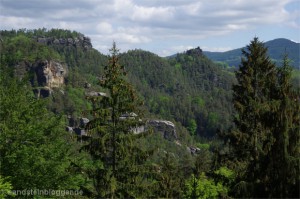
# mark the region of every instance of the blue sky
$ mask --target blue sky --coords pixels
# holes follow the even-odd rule
[[[268,41],[277,38],[286,38],[298,42],[300,41],[300,0],[262,0],[256,1],[252,0],[68,0],[0,0],[0,29],[16,29],[25,28],[29,29],[38,28],[59,28],[79,31],[92,39],[93,46],[101,52],[107,54],[112,42],[116,41],[119,48],[123,51],[134,49],[148,50],[161,56],[169,55],[199,46],[204,50],[213,51],[224,51],[245,46],[254,36],[258,36],[262,41]]]

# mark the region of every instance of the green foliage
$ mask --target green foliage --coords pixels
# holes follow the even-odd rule
[[[226,195],[228,191],[226,187],[220,183],[216,183],[213,179],[210,179],[203,173],[202,172],[198,179],[193,175],[186,181],[185,186],[186,189],[185,194],[185,198],[199,198],[203,199],[210,198],[219,198],[222,196],[226,196]]]
[[[3,178],[0,174],[0,198],[6,198],[8,196],[14,196],[12,192],[13,187],[12,186],[10,182],[7,179]]]
[[[299,147],[299,92],[293,91],[291,83],[291,69],[288,65],[288,61],[287,56],[284,60],[284,65],[280,68],[276,68],[267,55],[267,48],[255,37],[243,52],[244,57],[240,68],[236,73],[238,84],[233,86],[234,95],[233,98],[234,106],[238,114],[234,121],[236,126],[225,137],[229,144],[230,148],[228,153],[223,158],[229,160],[226,164],[235,170],[237,174],[235,196],[241,197],[295,197],[298,188],[299,180],[292,176],[300,176],[295,168],[299,168],[299,152],[296,152],[295,148]]]
[[[181,189],[181,184],[183,184],[183,181],[180,168],[178,167],[178,163],[175,159],[174,154],[168,153],[166,153],[164,157],[162,159],[160,163],[159,172],[157,175],[156,180],[157,180],[158,188],[156,191],[156,195],[160,197],[169,198],[179,198],[182,196]]]
[[[3,177],[9,177],[11,184],[14,189],[62,189],[78,189],[83,182],[80,174],[72,173],[71,161],[73,158],[71,151],[74,143],[65,132],[62,121],[59,117],[54,115],[46,110],[46,106],[43,100],[38,100],[33,97],[33,93],[26,84],[10,77],[5,69],[1,68],[0,83],[0,97],[1,101],[0,118],[1,118],[0,125],[0,152],[1,156],[0,160],[1,164],[0,171]]]
[[[208,115],[208,127],[213,128],[217,125],[218,121],[219,118],[217,113],[213,112],[210,112]]]
[[[197,54],[190,54],[182,53],[168,59],[161,58],[154,54],[140,50],[133,50],[120,55],[120,63],[127,66],[126,70],[129,74],[127,79],[132,83],[142,97],[145,102],[145,107],[149,110],[151,114],[157,117],[180,122],[184,127],[188,127],[190,120],[197,120],[197,130],[196,134],[210,137],[215,135],[216,129],[220,129],[227,128],[230,123],[230,115],[232,108],[230,103],[231,97],[230,90],[233,79],[227,71],[214,64],[205,57]],[[86,49],[81,46],[45,44],[37,43],[36,38],[62,38],[62,39],[83,37],[82,34],[65,30],[54,29],[48,30],[44,28],[36,30],[0,31],[5,42],[4,49],[7,53],[4,57],[7,62],[11,62],[11,66],[15,65],[18,73],[25,74],[28,66],[38,59],[58,59],[65,62],[68,67],[68,75],[66,78],[66,85],[75,88],[83,88],[86,82],[93,84],[89,90],[100,88],[95,84],[98,80],[97,74],[103,74],[104,68],[99,66],[107,62],[108,57],[103,55],[94,49]],[[64,96],[60,95],[56,96],[55,101],[50,107],[54,112],[61,112],[78,115],[79,109],[83,108],[83,104],[80,101],[77,108],[77,102],[68,99],[68,93]],[[212,125],[208,124],[210,110],[224,117],[222,121],[218,121]],[[18,63],[26,60],[26,64]]]
[[[85,99],[84,101],[85,93],[84,89],[80,88],[67,87],[66,91],[67,99],[71,99],[70,103],[72,103],[72,104],[68,106],[72,106],[74,109],[74,113],[71,115],[80,115],[82,114],[82,110],[86,110],[92,108],[90,103],[88,103]]]
[[[181,64],[180,63],[176,63],[175,66],[176,69],[181,69]]]
[[[44,45],[38,43],[31,38],[26,37],[28,36],[22,35],[18,35],[18,36],[4,40],[3,45],[2,43],[4,50],[4,54],[2,55],[4,58],[5,62],[12,66],[17,64],[21,62],[21,61],[30,62],[32,63],[37,60],[46,59],[48,60],[51,59],[57,60],[61,58],[59,54],[53,50],[48,48]]]
[[[197,124],[195,120],[193,119],[192,119],[188,122],[188,125],[187,129],[189,130],[190,134],[194,136],[196,132],[197,128]]]
[[[273,124],[272,132],[273,130],[274,143],[271,148],[271,152],[267,160],[267,165],[266,167],[268,175],[273,177],[266,183],[270,183],[270,195],[284,197],[296,197],[299,192],[299,165],[300,159],[299,146],[300,118],[299,114],[300,108],[299,102],[300,90],[294,90],[291,81],[291,74],[292,68],[289,64],[289,61],[287,55],[284,56],[282,67],[277,70],[277,83],[275,91],[276,95],[274,97],[276,101],[276,104],[272,110],[273,117],[270,122]]]
[[[226,167],[220,167],[218,170],[214,171],[214,175],[215,173],[217,177],[215,178],[222,182],[227,184],[228,185],[233,183],[235,178],[235,173],[231,170]]]
[[[179,121],[185,128],[189,127],[189,122],[195,120],[197,124],[197,129],[196,134],[209,137],[215,135],[216,128],[228,128],[230,121],[230,113],[232,113],[230,88],[233,81],[233,77],[211,62],[204,56],[200,56],[195,54],[191,55],[184,53],[180,54],[168,59],[163,59],[151,53],[140,50],[134,50],[120,55],[120,62],[128,65],[129,77],[130,80],[144,98],[146,106],[151,113],[157,115],[165,119]],[[223,121],[217,121],[212,124],[208,125],[209,115],[211,111],[223,116]]]
[[[293,86],[293,87],[298,88],[296,87],[300,88],[300,70],[298,69],[293,69],[291,75],[291,79]]]
[[[118,50],[114,42],[111,52],[111,56],[107,65],[103,76],[100,82],[100,86],[107,91],[107,96],[91,97],[87,98],[93,102],[93,109],[91,113],[94,117],[87,126],[87,129],[92,136],[84,148],[90,153],[93,161],[94,170],[88,175],[93,179],[95,192],[96,197],[147,197],[147,187],[150,186],[145,178],[141,177],[148,173],[147,167],[145,163],[148,153],[140,149],[136,145],[139,135],[135,135],[131,129],[143,124],[138,120],[142,113],[138,110],[141,102],[136,95],[134,90],[130,84],[126,82],[125,77],[126,74],[123,66],[119,64],[118,57]]]
[[[1,169],[0,186],[7,190],[32,187],[34,188],[83,189],[87,197],[150,198],[164,197],[169,198],[213,198],[226,197],[230,194],[235,197],[296,197],[299,189],[299,92],[294,90],[298,85],[298,70],[291,71],[287,57],[282,61],[283,66],[277,69],[268,57],[266,48],[255,38],[244,51],[241,66],[234,79],[232,69],[227,63],[215,64],[196,49],[186,53],[181,53],[169,58],[161,58],[154,54],[140,50],[132,50],[120,55],[114,43],[110,56],[104,56],[94,49],[87,49],[82,46],[42,44],[36,42],[36,38],[74,38],[83,37],[81,33],[55,29],[49,30],[45,29],[31,30],[22,29],[18,31],[1,31],[3,42],[1,46],[1,65],[10,66],[10,72],[1,69],[1,83],[0,87],[1,105],[0,137]],[[49,101],[34,98],[30,85],[15,80],[11,76],[25,77],[30,66],[40,59],[57,59],[68,64],[68,74],[65,87],[54,90]],[[165,140],[161,134],[134,134],[132,129],[144,123],[139,119],[143,117],[142,108],[149,118],[163,118],[175,123],[178,140],[172,142]],[[58,116],[60,113],[77,117],[83,114],[91,120],[86,129],[88,134],[85,141],[76,144],[64,130],[65,122]],[[235,116],[235,125],[225,136],[226,143],[220,151],[220,144],[217,139],[203,139],[203,136],[212,137],[216,135],[217,129],[221,132],[231,126],[231,116]],[[107,92],[106,96],[87,97],[89,101],[83,99],[86,92],[96,91]],[[190,145],[199,148],[193,155],[187,149]],[[232,99],[231,85],[237,80],[233,88],[234,106],[230,103]],[[30,76],[32,85],[37,86],[35,77]],[[98,67],[108,62],[107,67]],[[85,87],[86,83],[90,83],[92,87]],[[141,104],[141,97],[146,103]],[[213,158],[213,151],[218,154]],[[235,62],[233,54],[230,59]]]
[[[210,144],[206,143],[197,143],[197,147],[201,148],[199,149],[204,149],[208,150],[210,148]]]
[[[194,98],[192,102],[198,105],[199,108],[204,108],[205,106],[205,100],[199,96],[198,96]]]

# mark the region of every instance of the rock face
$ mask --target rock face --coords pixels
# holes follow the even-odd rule
[[[178,140],[175,124],[169,121],[165,120],[148,120],[145,125],[142,125],[130,128],[131,131],[136,134],[143,133],[151,129],[153,129],[155,133],[160,134],[164,137],[163,138],[170,141],[174,141],[176,144],[181,146],[180,142]],[[87,118],[79,118],[75,119],[70,116],[68,117],[69,123],[68,127],[67,125],[66,127],[66,131],[71,132],[69,133],[75,132],[77,135],[89,137],[88,132],[84,130],[87,124],[91,121]],[[133,119],[137,117],[137,114],[133,113],[127,113],[129,114],[123,114],[120,118],[121,120],[130,119],[128,120]]]
[[[153,128],[155,132],[157,132],[161,133],[164,138],[171,141],[177,140],[177,135],[175,127],[175,123],[174,125],[172,122],[164,120],[148,120],[146,124],[147,129],[149,128]]]
[[[37,96],[38,97],[48,97],[52,92],[54,87],[55,88],[59,88],[63,86],[65,82],[65,78],[67,74],[67,66],[64,64],[60,62],[52,60],[40,60],[33,63],[31,63],[26,61],[22,61],[17,64],[16,63],[14,74],[15,72],[16,77],[21,78],[19,79],[23,78],[29,71],[32,75],[30,80],[31,84],[34,88],[33,90]]]
[[[85,127],[89,121],[89,119],[87,118],[80,118],[80,126],[81,128],[85,128]]]
[[[64,38],[46,37],[40,37],[36,38],[37,43],[41,43],[47,45],[57,45],[68,46],[81,47],[87,50],[92,48],[92,46],[90,38],[83,35],[79,35],[78,37],[72,38]]]
[[[192,55],[201,56],[203,55],[203,52],[201,48],[199,47],[197,47],[197,48],[189,50],[186,51],[187,56],[188,55]]]
[[[66,67],[64,67],[61,63],[51,60],[52,61],[43,60],[45,61],[40,61],[36,62],[34,67],[37,77],[38,85],[40,86],[44,86],[50,88],[57,88],[62,86],[63,84],[64,86],[64,79],[67,73]]]
[[[201,149],[197,147],[196,147],[191,146],[187,147],[187,150],[193,155],[198,154],[201,150]]]
[[[93,97],[98,96],[107,97],[108,95],[106,93],[102,92],[91,91],[84,94],[87,96]]]
[[[66,125],[66,131],[70,133],[78,136],[77,138],[80,142],[88,140],[90,137],[85,129],[86,126],[89,121],[89,119],[87,118],[80,118],[74,119],[73,117],[69,116],[68,117],[69,123],[67,127]]]

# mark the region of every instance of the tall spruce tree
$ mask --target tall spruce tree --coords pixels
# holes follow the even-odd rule
[[[282,67],[279,67],[277,71],[277,84],[272,97],[277,101],[276,106],[273,107],[271,120],[273,126],[272,130],[275,142],[273,144],[271,153],[268,158],[267,167],[269,191],[268,195],[271,197],[299,197],[299,165],[300,159],[299,148],[300,118],[299,114],[300,110],[300,98],[299,91],[294,90],[291,81],[291,75],[292,69],[289,64],[288,56],[285,54]]]
[[[267,49],[262,42],[259,41],[257,37],[242,51],[243,56],[239,70],[236,72],[237,84],[233,86],[233,101],[237,114],[234,121],[236,128],[229,133],[230,143],[234,151],[234,158],[240,170],[238,173],[241,181],[248,185],[246,190],[252,197],[254,193],[261,193],[261,191],[257,192],[261,187],[262,177],[261,173],[264,166],[262,162],[267,156],[274,141],[272,135],[269,122],[271,104],[273,103],[271,96],[275,86],[276,72],[276,67],[271,61],[267,54]]]
[[[227,135],[232,153],[229,156],[230,164],[235,170],[237,174],[237,184],[234,191],[235,196],[244,197],[290,197],[298,194],[299,176],[299,94],[293,91],[290,81],[291,70],[285,57],[283,66],[280,68],[276,68],[267,55],[267,48],[255,37],[243,52],[243,56],[239,70],[236,72],[237,84],[233,86],[233,101],[237,115],[234,120],[235,126]]]
[[[94,169],[89,172],[93,179],[97,197],[123,198],[124,197],[149,197],[147,189],[148,184],[146,179],[142,176],[146,174],[145,163],[149,153],[138,148],[136,143],[138,138],[146,134],[135,134],[134,129],[142,125],[140,118],[141,114],[139,108],[142,103],[139,99],[132,86],[126,80],[126,73],[124,67],[119,64],[118,56],[119,52],[114,42],[111,50],[110,48],[111,55],[108,64],[105,68],[105,72],[100,81],[100,86],[107,92],[101,96],[87,98],[93,102],[93,109],[91,112],[94,117],[87,125],[87,129],[91,136],[89,143],[85,147],[90,153],[94,162]]]

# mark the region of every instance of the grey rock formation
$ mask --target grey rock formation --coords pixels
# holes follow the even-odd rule
[[[121,115],[119,119],[121,120],[130,119],[135,119],[138,115],[133,112],[129,113],[126,113]]]
[[[57,45],[61,44],[60,43],[59,39],[54,39],[53,42],[53,44]]]
[[[83,129],[86,125],[90,120],[87,118],[80,118],[80,125]]]
[[[87,136],[87,134],[85,130],[80,128],[75,128],[74,131],[78,136]]]
[[[201,48],[200,47],[196,47],[198,48],[187,50],[186,53],[187,55],[191,55],[202,56],[203,54],[203,52]]]
[[[175,126],[175,124],[169,121],[163,120],[148,120],[146,124],[147,129],[152,128],[153,128],[154,131],[157,132],[161,133],[164,138],[170,141],[173,141],[178,139]]]
[[[91,84],[87,82],[85,82],[84,87],[85,88],[90,88],[91,86]]]
[[[73,131],[73,127],[67,126],[66,127],[66,131],[72,133]]]
[[[40,37],[36,38],[36,41],[45,45],[57,45],[68,46],[81,47],[87,50],[92,48],[91,39],[82,35],[78,36],[80,37],[70,38],[62,38],[44,37]]]
[[[44,86],[50,88],[57,88],[62,86],[63,84],[64,86],[64,79],[67,73],[66,66],[63,66],[62,63],[51,60],[52,61],[43,60],[45,61],[39,61],[34,64],[34,69],[36,73],[37,77],[38,85],[40,86]]]
[[[134,134],[144,133],[146,130],[144,125],[140,125],[142,126],[133,127],[131,128],[131,132],[136,133]]]
[[[107,94],[103,92],[101,92],[91,91],[84,94],[87,96],[92,96],[90,97],[94,96],[98,96],[107,97]]]
[[[200,152],[201,149],[197,147],[189,146],[191,147],[187,147],[187,150],[193,155],[194,155]]]

